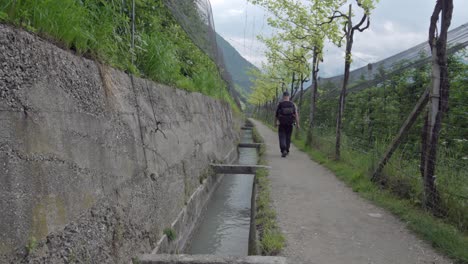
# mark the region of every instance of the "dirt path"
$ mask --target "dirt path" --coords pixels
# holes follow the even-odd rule
[[[326,264],[377,263],[375,264],[452,263],[437,253],[428,245],[419,239],[406,228],[405,224],[389,213],[360,197],[334,176],[332,172],[314,162],[304,153],[292,146],[290,156],[281,159],[278,144],[277,134],[258,122],[253,121],[267,145],[266,157],[271,167],[270,175],[273,201],[277,210],[279,223],[287,241],[287,245],[283,253],[291,263]]]

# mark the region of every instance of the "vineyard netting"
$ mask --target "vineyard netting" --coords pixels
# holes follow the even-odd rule
[[[209,0],[186,0],[182,1],[164,0],[165,5],[168,7],[174,17],[187,33],[193,42],[209,56],[217,65],[221,75],[228,85],[229,91],[236,100],[238,104],[240,96],[234,88],[234,84],[231,74],[226,70],[226,66],[223,54],[218,45],[216,39],[216,32],[211,5]]]
[[[428,63],[431,57],[429,44],[425,42],[385,59],[351,71],[349,79],[350,84],[349,91],[353,91],[363,89],[378,84],[386,78],[383,74],[392,75],[403,71],[406,69],[417,67]],[[448,32],[448,40],[447,45],[449,54],[454,53],[462,49],[468,45],[468,23],[466,23]],[[338,87],[340,86],[343,80],[343,75],[324,78],[319,78],[319,84],[322,86],[330,83]],[[339,93],[339,89],[336,89],[335,93]],[[367,80],[369,82],[362,82],[363,79]]]

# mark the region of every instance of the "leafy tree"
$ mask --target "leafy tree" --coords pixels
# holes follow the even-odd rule
[[[310,58],[310,52],[300,46],[292,39],[284,38],[286,37],[279,35],[281,36],[275,36],[268,38],[259,37],[266,45],[269,49],[266,53],[268,60],[274,63],[282,63],[292,77],[291,82],[291,99],[294,99],[299,87],[300,86],[303,91],[303,85],[308,79],[307,77],[310,70],[308,61]],[[302,90],[300,96],[302,97]]]
[[[323,58],[323,52],[324,40],[327,38],[334,42],[339,42],[339,23],[328,18],[346,1],[334,0],[312,0],[304,1],[272,0],[249,0],[253,3],[264,7],[272,13],[273,17],[268,19],[269,25],[280,30],[279,37],[286,41],[292,42],[294,46],[311,52],[312,62],[312,66],[308,68],[311,73],[313,83],[310,102],[309,113],[309,122],[308,145],[311,141],[315,114],[318,89],[318,81],[319,65]],[[299,101],[302,102],[302,97]]]
[[[374,7],[375,2],[379,0],[356,0],[357,4],[364,12],[358,23],[354,23],[353,19],[354,15],[352,11],[352,4],[349,4],[349,8],[347,13],[344,13],[338,10],[335,11],[333,16],[329,19],[332,21],[336,19],[339,19],[343,21],[343,28],[344,34],[342,37],[345,41],[346,46],[345,51],[345,62],[343,83],[340,95],[338,112],[336,126],[335,159],[340,160],[341,133],[343,124],[343,118],[346,99],[347,87],[348,85],[350,68],[352,61],[352,50],[355,32],[357,31],[362,32],[370,27],[370,13]],[[342,43],[338,43],[339,47]]]

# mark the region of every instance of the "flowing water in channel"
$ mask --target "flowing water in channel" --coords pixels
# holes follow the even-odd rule
[[[251,197],[254,175],[225,175],[217,189],[215,190],[211,199],[208,203],[206,212],[201,220],[200,226],[195,232],[190,246],[187,250],[186,254],[210,254],[215,255],[248,256],[248,247],[250,220]],[[239,164],[252,165],[257,164],[257,151],[253,148],[239,148]],[[252,130],[244,130],[242,141],[244,143],[252,143]]]

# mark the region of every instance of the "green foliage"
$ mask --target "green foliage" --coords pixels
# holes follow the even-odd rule
[[[186,33],[177,23],[161,0],[136,0],[135,43],[135,49],[131,49],[131,1],[107,0],[5,0],[0,3],[0,20],[20,26],[37,33],[81,54],[86,54],[115,67],[129,72],[147,77],[155,81],[179,87],[191,91],[195,91],[227,101],[235,108],[235,104],[228,91],[226,84],[222,79],[214,62],[192,42]],[[186,5],[190,12],[197,16],[193,2],[188,1]],[[134,63],[131,62],[134,55]]]
[[[2,11],[0,11],[0,21],[6,21],[8,18],[8,14]]]
[[[278,255],[281,251],[284,246],[285,242],[285,239],[283,235],[276,229],[266,229],[264,233],[261,245],[261,248],[264,255],[272,256],[274,255]]]
[[[137,257],[133,257],[132,260],[132,264],[141,264],[141,262],[139,258]]]
[[[256,69],[256,67],[251,63],[243,58],[227,41],[217,34],[217,43],[221,51],[222,51],[226,66],[226,70],[230,73],[237,87],[239,87],[239,92],[247,99],[247,95],[251,93],[252,81],[247,73],[251,69]]]
[[[253,90],[249,97],[248,102],[252,105],[259,105],[265,103],[274,99],[279,88],[279,79],[283,79],[284,75],[281,68],[276,65],[265,65],[263,72],[257,69],[252,69],[248,74],[252,76],[253,82]]]
[[[176,233],[174,229],[170,228],[166,228],[163,230],[163,234],[166,235],[169,241],[170,242],[175,240],[176,238]]]
[[[31,237],[28,241],[27,245],[26,246],[26,250],[28,254],[31,254],[37,249],[38,243],[37,239],[35,237]]]
[[[285,239],[280,230],[277,224],[276,215],[271,203],[268,174],[268,170],[258,170],[256,176],[256,183],[258,187],[257,200],[256,202],[257,206],[257,212],[255,221],[258,229],[260,230],[259,239],[262,255],[278,255],[285,245]]]
[[[259,5],[268,10],[271,15],[268,19],[268,24],[279,31],[274,36],[266,38],[261,35],[257,37],[266,44],[267,50],[265,54],[268,60],[261,75],[262,82],[255,82],[249,102],[254,105],[260,105],[278,98],[278,85],[272,85],[272,80],[282,80],[283,84],[289,79],[292,87],[298,86],[294,79],[298,79],[299,83],[304,83],[311,74],[315,77],[319,69],[319,65],[323,60],[323,48],[325,39],[341,47],[344,38],[342,30],[346,16],[339,11],[348,1],[339,0],[307,1],[261,0],[248,0],[254,4]],[[378,0],[357,0],[356,3],[368,16],[374,7]],[[346,54],[345,61],[351,63],[351,54]],[[311,58],[313,62],[312,68],[310,64]],[[280,89],[285,90],[284,85]]]

